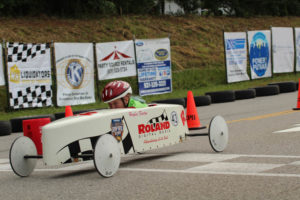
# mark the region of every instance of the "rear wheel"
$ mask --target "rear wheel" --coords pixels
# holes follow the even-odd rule
[[[24,158],[26,157],[24,156],[37,156],[37,151],[35,145],[31,139],[27,137],[23,136],[22,136],[16,139],[15,140],[11,146],[9,155],[11,168],[12,168],[15,174],[22,177],[26,177],[30,175],[33,171],[36,165],[37,161],[37,159]]]

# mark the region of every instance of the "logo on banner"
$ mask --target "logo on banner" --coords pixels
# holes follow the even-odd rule
[[[102,61],[108,61],[110,58],[110,61],[112,57],[113,60],[118,60],[123,58],[127,59],[125,58],[131,58],[130,56],[126,55],[127,54],[121,52],[117,50],[116,51],[116,46],[115,49],[115,50],[101,60]]]
[[[137,41],[139,42],[136,42],[136,46],[143,46],[145,44],[141,41]]]
[[[84,67],[81,63],[79,59],[72,59],[68,62],[65,73],[66,79],[70,86],[75,89],[78,89],[81,85],[83,81],[84,77]]]
[[[245,39],[226,39],[226,50],[231,50],[244,49],[245,47]]]
[[[10,69],[10,76],[9,78],[10,82],[17,83],[21,82],[20,81],[20,75],[21,73],[18,67],[16,66],[18,65],[13,65]]]
[[[257,32],[253,37],[252,41],[250,45],[250,65],[255,74],[260,77],[264,75],[268,67],[269,59],[269,45],[265,35],[261,32]]]
[[[168,51],[165,49],[159,49],[157,50],[156,50],[154,54],[156,59],[162,61],[167,59],[168,57]]]
[[[112,119],[111,124],[112,135],[119,141],[123,140],[122,139],[123,131],[124,131],[123,126],[124,128],[123,122],[121,118],[116,118],[118,119]]]

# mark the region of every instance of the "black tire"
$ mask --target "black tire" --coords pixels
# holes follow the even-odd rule
[[[202,106],[206,106],[211,104],[211,97],[209,95],[205,95],[203,96],[194,96],[194,99],[196,107]],[[186,97],[184,98],[186,103],[185,106],[186,108],[187,104],[186,106],[187,102],[187,98]]]
[[[276,83],[271,83],[267,85],[278,85],[279,87],[280,94],[281,93],[285,93],[292,92],[296,91],[296,83],[294,82],[280,82]]]
[[[279,93],[279,86],[277,85],[267,85],[269,86],[256,87],[254,88],[256,92],[256,96],[258,97],[261,96],[265,96],[278,95]]]
[[[50,115],[43,115],[31,116],[15,118],[11,119],[10,121],[12,129],[13,134],[14,133],[19,132],[23,132],[23,120],[31,119],[46,118],[50,118],[51,121],[54,121],[55,120],[55,116],[52,114],[48,114]]]
[[[11,125],[10,121],[0,121],[0,136],[3,136],[10,135],[12,131]]]
[[[185,99],[183,98],[179,98],[175,99],[171,99],[161,100],[157,100],[150,103],[155,103],[170,104],[178,104],[183,106],[184,108],[185,104]]]
[[[65,112],[58,112],[60,113],[55,113],[54,115],[56,120],[60,119],[65,117]]]
[[[205,95],[209,95],[211,98],[211,102],[214,103],[230,102],[235,101],[235,92],[231,90],[227,90],[229,91],[225,91],[209,92],[205,93]]]
[[[244,90],[236,90],[235,92],[235,96],[236,100],[249,99],[254,98],[256,97],[256,93],[255,89],[248,89]]]

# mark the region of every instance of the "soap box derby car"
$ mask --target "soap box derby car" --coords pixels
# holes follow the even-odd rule
[[[22,177],[29,176],[34,169],[38,158],[42,158],[45,165],[50,166],[58,165],[89,160],[93,159],[95,167],[102,177],[109,177],[115,174],[119,167],[122,154],[137,153],[160,148],[176,144],[185,141],[187,136],[204,135],[202,134],[190,134],[188,127],[184,109],[181,105],[169,104],[157,104],[144,108],[108,109],[98,110],[60,119],[52,122],[42,127],[42,135],[43,155],[37,155],[37,150],[32,140],[28,137],[22,136],[16,139],[13,143],[10,150],[10,163],[13,170],[16,174]],[[213,149],[218,152],[223,151],[227,145],[228,139],[228,128],[224,119],[220,116],[216,116],[210,122],[208,134],[210,143]]]

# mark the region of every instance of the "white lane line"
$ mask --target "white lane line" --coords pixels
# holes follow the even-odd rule
[[[297,126],[292,128],[291,128],[278,131],[272,132],[275,133],[285,133],[296,132],[300,132],[300,128],[299,124],[296,124],[292,126]]]
[[[164,158],[156,159],[159,161],[175,161],[192,162],[220,162],[226,160],[240,157],[240,155],[230,154],[208,154],[190,153],[184,153],[182,154],[174,155]]]
[[[294,162],[288,164],[290,165],[299,165],[300,167],[300,161],[296,161]]]
[[[223,163],[212,163],[205,165],[195,167],[187,169],[187,171],[203,171],[208,172],[206,171],[215,172],[221,172],[228,173],[226,172],[241,173],[256,173],[261,172],[279,167],[284,166],[284,164],[272,164],[244,163],[227,163],[221,162]]]
[[[283,174],[277,173],[279,174],[271,173],[246,173],[228,172],[221,172],[203,171],[194,171],[178,170],[174,170],[156,169],[150,169],[132,168],[121,168],[118,170],[123,171],[144,172],[164,173],[174,173],[193,174],[202,174],[221,175],[233,175],[252,176],[256,176],[275,177],[289,177],[300,178],[300,174]]]
[[[171,155],[167,157],[163,158],[155,159],[158,161],[183,161],[208,162],[219,162],[231,159],[242,157],[265,158],[293,158],[300,159],[300,156],[280,155],[262,155],[248,154],[250,155],[244,154],[226,154],[218,153],[212,154],[192,153],[180,153],[176,155]]]
[[[0,167],[0,171],[12,171],[10,164],[1,164]]]
[[[0,164],[2,164],[9,163],[9,159],[0,159]]]

